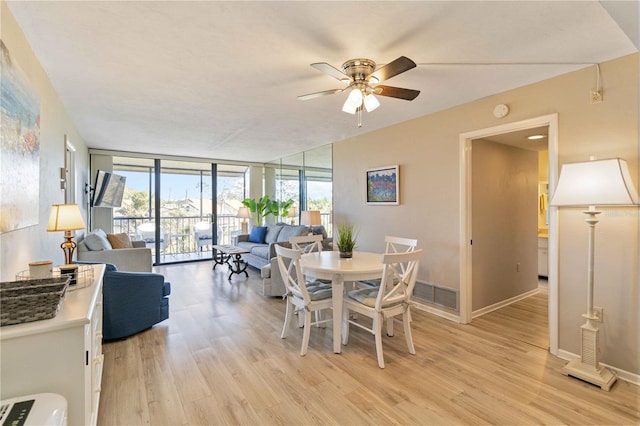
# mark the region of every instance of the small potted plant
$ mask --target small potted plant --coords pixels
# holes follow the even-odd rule
[[[342,223],[337,225],[337,229],[338,235],[337,244],[340,254],[340,258],[352,258],[353,250],[355,248],[356,236],[355,228],[353,224],[346,223]]]

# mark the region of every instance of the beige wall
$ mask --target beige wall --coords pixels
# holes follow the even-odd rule
[[[460,247],[460,169],[459,134],[558,112],[559,163],[587,160],[591,154],[601,158],[616,156],[627,159],[634,182],[638,187],[638,53],[601,64],[604,100],[602,104],[590,105],[588,94],[594,83],[594,71],[592,67],[503,93],[337,143],[334,148],[334,222],[353,221],[360,229],[358,248],[364,250],[384,250],[382,239],[387,234],[417,238],[425,253],[421,261],[419,279],[437,285],[459,289]],[[601,334],[603,362],[640,375],[639,322],[639,264],[638,233],[640,213],[637,208],[608,209],[602,216],[597,233],[595,302],[605,310],[605,324]],[[587,230],[579,210],[562,209],[559,219],[559,349],[579,354],[579,328],[583,321],[581,315],[586,309],[586,252]],[[402,205],[398,206],[371,206],[364,203],[364,169],[391,164],[400,164]],[[512,112],[502,120],[491,116],[494,105],[508,103]],[[377,113],[384,113],[384,104]]]
[[[537,251],[538,153],[486,140],[479,139],[472,142],[472,260],[473,264],[472,273],[473,290],[472,295],[472,311],[477,311],[531,291],[537,289]]]
[[[64,192],[59,187],[60,168],[64,167],[65,143],[65,134],[76,149],[76,181],[77,185],[76,200],[80,204],[86,221],[86,202],[87,198],[84,194],[84,183],[88,181],[88,153],[86,145],[76,130],[61,102],[5,3],[0,2],[0,37],[8,49],[14,62],[21,68],[40,99],[41,130],[40,135],[40,186],[39,221],[38,225],[5,233],[0,235],[0,280],[5,281],[13,280],[17,272],[28,269],[28,263],[35,260],[51,260],[56,264],[64,263],[64,255],[59,246],[63,241],[63,233],[47,233],[46,228],[51,204],[64,202]]]

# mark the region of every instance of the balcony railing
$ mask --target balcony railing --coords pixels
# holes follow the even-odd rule
[[[210,217],[192,216],[172,216],[170,217],[160,217],[160,224],[161,234],[164,241],[161,250],[161,254],[189,254],[198,252],[194,231],[194,225],[199,222],[211,222]],[[241,227],[241,220],[233,215],[217,215],[217,222],[218,244],[231,244],[233,236],[239,234]],[[137,229],[142,223],[154,222],[152,218],[130,217],[113,217],[113,233],[125,233],[133,240],[141,239]],[[321,213],[322,223],[329,235],[331,235],[332,226],[330,213]],[[288,223],[287,218],[282,219]],[[150,244],[151,249],[156,249]],[[296,218],[295,223],[299,223]]]

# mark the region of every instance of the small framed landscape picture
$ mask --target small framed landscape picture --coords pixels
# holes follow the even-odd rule
[[[366,170],[366,203],[374,205],[399,205],[399,200],[400,196],[399,189],[399,165],[389,166]]]

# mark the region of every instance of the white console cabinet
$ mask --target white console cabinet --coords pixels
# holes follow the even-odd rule
[[[93,283],[89,286],[72,291],[67,291],[63,302],[57,315],[51,319],[0,327],[0,399],[3,400],[24,395],[49,392],[59,394],[66,398],[68,406],[68,422],[69,426],[82,425],[96,425],[97,419],[103,363],[102,346],[102,281],[105,265],[93,265]]]

